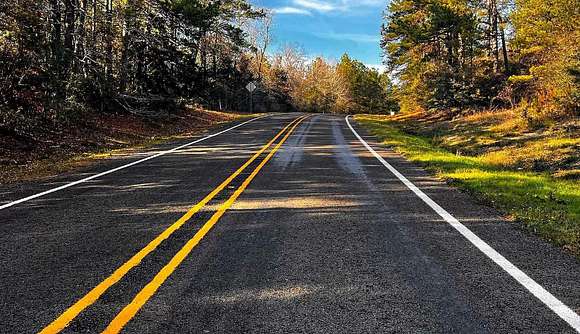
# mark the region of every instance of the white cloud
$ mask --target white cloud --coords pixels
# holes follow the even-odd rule
[[[379,7],[386,7],[387,3],[387,1],[383,0],[342,0],[341,3],[347,6],[360,6]]]
[[[360,43],[377,43],[381,40],[379,35],[344,33],[338,33],[330,32],[328,33],[316,33],[315,35],[321,38],[336,40],[343,40],[352,41]]]
[[[328,12],[332,11],[337,10],[340,8],[335,5],[329,2],[324,1],[312,0],[294,0],[293,2],[295,5],[310,9],[315,10],[322,12]]]
[[[382,7],[386,6],[386,2],[383,0],[292,0],[293,8],[297,8],[309,10],[314,10],[320,12],[327,13],[336,11],[345,12],[361,7]]]
[[[312,15],[312,13],[306,9],[293,7],[282,7],[280,8],[275,8],[274,7],[273,12],[277,14],[289,14],[304,15],[308,15],[308,16]]]
[[[311,16],[314,12],[325,13],[340,12],[344,13],[354,11],[359,8],[370,7],[384,7],[386,4],[385,0],[287,0],[288,5],[286,6],[276,8],[272,8],[272,11],[277,14],[283,14],[306,15]]]

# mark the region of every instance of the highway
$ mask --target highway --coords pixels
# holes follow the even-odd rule
[[[227,125],[203,136],[160,145],[133,155],[121,155],[45,181],[0,186],[0,333],[455,333],[580,333],[580,261],[502,218],[501,214],[470,195],[445,184],[379,142],[349,117],[325,114],[276,114]]]

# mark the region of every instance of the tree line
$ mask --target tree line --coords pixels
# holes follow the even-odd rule
[[[244,86],[253,80],[259,87],[255,97],[258,111],[310,111],[382,113],[392,111],[443,109],[455,112],[471,108],[518,107],[526,117],[557,117],[578,115],[580,96],[580,33],[576,23],[580,21],[580,9],[575,0],[556,0],[546,3],[541,0],[393,0],[385,14],[382,43],[389,71],[388,75],[369,68],[346,55],[334,62],[319,57],[310,60],[296,47],[285,47],[275,54],[268,54],[271,45],[272,15],[267,10],[255,7],[245,0],[20,0],[0,2],[0,131],[26,133],[28,127],[39,126],[48,118],[68,117],[82,110],[125,112],[154,112],[171,108],[182,99],[192,100],[211,108],[225,110],[248,110],[249,95]],[[24,122],[39,118],[39,122]]]
[[[550,118],[577,116],[580,109],[580,41],[580,7],[576,0],[556,0],[547,2],[542,0],[395,0],[390,3],[385,14],[382,44],[389,70],[397,80],[398,92],[397,96],[404,111],[442,109],[456,112],[471,108],[518,107],[527,117]]]
[[[3,105],[28,111],[66,107],[73,108],[78,104],[88,104],[100,110],[123,108],[129,110],[141,101],[162,101],[169,97],[194,97],[202,99],[217,95],[226,105],[234,101],[246,78],[243,55],[249,46],[242,27],[243,22],[264,17],[264,12],[241,0],[208,1],[174,0],[20,0],[15,2],[4,1],[0,6],[0,68]]]
[[[296,110],[311,112],[355,113],[385,113],[398,110],[398,104],[393,94],[394,87],[387,74],[366,66],[345,53],[339,61],[333,61],[320,57],[309,59],[300,48],[287,46],[279,52],[270,57],[264,67],[264,87],[274,96],[280,96]]]
[[[171,109],[181,100],[193,101],[210,108],[225,110],[248,110],[249,97],[245,87],[252,80],[260,86],[255,98],[260,111],[283,111],[296,110],[349,112],[353,110],[379,111],[394,106],[386,96],[391,88],[388,78],[347,57],[337,65],[320,58],[310,61],[296,48],[287,48],[274,56],[267,53],[271,43],[272,15],[268,10],[255,7],[245,0],[19,0],[14,2],[0,2],[0,131],[24,134],[32,127],[42,127],[49,119],[69,118],[88,110],[100,112],[124,112],[152,114]]]

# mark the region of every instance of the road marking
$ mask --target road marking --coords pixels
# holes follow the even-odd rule
[[[155,293],[165,281],[177,268],[185,259],[201,240],[212,228],[245,190],[251,182],[289,137],[296,128],[306,117],[303,117],[296,123],[293,126],[263,160],[236,190],[228,200],[222,204],[218,210],[212,216],[202,227],[174,256],[157,274],[134,298],[111,322],[103,332],[107,334],[119,333],[124,327],[137,313],[142,307]]]
[[[166,151],[161,152],[151,156],[120,166],[116,168],[75,181],[55,188],[20,199],[15,201],[0,205],[0,210],[8,208],[21,203],[25,202],[56,192],[60,191],[91,180],[122,170],[147,161],[158,157],[172,153],[176,151],[190,146],[217,136],[228,132],[262,118],[269,117],[266,115],[251,119],[242,123],[219,132],[185,144]]]
[[[348,126],[353,133],[363,145],[363,146],[403,183],[447,222],[490,259],[498,265],[524,287],[535,296],[572,327],[576,331],[580,334],[580,316],[527,275],[480,238],[434,201],[380,156],[355,130],[349,121],[349,115],[345,119]]]
[[[294,124],[306,116],[296,119],[291,122],[284,128],[272,139],[258,151],[245,163],[225,180],[209,194],[186,213],[178,220],[159,235],[147,245],[117,269],[109,276],[64,312],[56,319],[41,331],[40,334],[57,333],[61,331],[84,310],[98,300],[102,294],[124,277],[131,269],[138,265],[146,256],[152,252],[165,240],[181,227],[196,213],[226,187],[255,160],[265,151]]]

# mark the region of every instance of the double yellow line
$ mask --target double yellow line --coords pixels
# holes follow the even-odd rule
[[[194,236],[187,242],[161,270],[112,321],[103,333],[118,333],[136,314],[188,255],[199,242],[211,229],[244,191],[256,176],[285,142],[296,128],[308,116],[304,116],[294,120],[284,128],[239,168],[209,194],[147,245],[117,269],[109,276],[42,330],[40,334],[58,333],[62,330],[83,311],[98,300],[109,288],[120,280],[133,268],[138,265],[146,256],[152,252],[165,240],[181,227],[197,212],[216,196],[281,137],[283,138],[271,149],[269,153],[226,201],[219,208]]]

